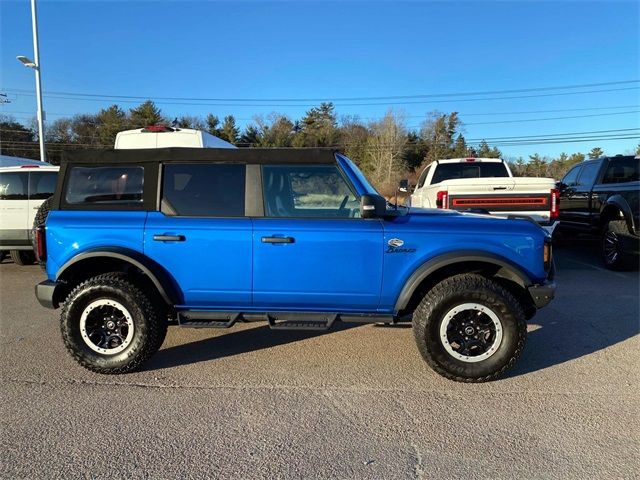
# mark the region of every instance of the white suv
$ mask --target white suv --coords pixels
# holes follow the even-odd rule
[[[43,201],[52,196],[55,190],[59,167],[48,164],[41,165],[27,165],[7,167],[0,167],[0,243],[1,259],[8,251],[15,264],[22,265],[34,263],[35,259],[32,243],[32,227],[36,213]]]

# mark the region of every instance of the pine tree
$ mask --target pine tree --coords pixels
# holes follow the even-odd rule
[[[589,159],[594,159],[602,157],[604,154],[603,150],[599,147],[594,147],[588,154]]]
[[[141,128],[162,123],[165,119],[162,117],[161,110],[150,100],[148,100],[137,107],[130,110],[130,126],[133,128]]]
[[[116,105],[113,105],[105,109],[100,110],[96,117],[97,124],[96,126],[100,144],[104,146],[113,146],[117,133],[121,131],[126,130],[129,122],[126,112]]]
[[[220,135],[220,128],[219,126],[220,122],[218,117],[210,113],[210,114],[207,115],[206,122],[206,128],[207,132],[213,135],[218,136]]]
[[[339,132],[337,128],[337,120],[333,104],[322,102],[319,107],[314,107],[307,112],[298,126],[299,132],[296,136],[295,141],[296,146],[317,147],[324,147],[335,146],[339,138]]]
[[[260,144],[260,133],[255,125],[250,124],[246,127],[244,132],[240,137],[238,144],[239,147],[251,147],[256,146]]]
[[[239,130],[235,122],[235,118],[231,115],[229,115],[224,118],[224,121],[220,131],[220,138],[224,139],[231,143],[235,144],[237,142],[239,134]]]

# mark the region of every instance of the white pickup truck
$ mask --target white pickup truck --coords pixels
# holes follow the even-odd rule
[[[502,159],[484,158],[460,158],[434,161],[424,169],[409,200],[409,204],[413,207],[455,209],[453,210],[495,214],[503,216],[514,215],[531,217],[551,234],[556,226],[559,212],[558,203],[559,193],[553,178],[521,177],[514,177],[507,164]]]

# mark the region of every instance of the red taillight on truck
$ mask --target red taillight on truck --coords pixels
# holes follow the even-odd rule
[[[46,234],[45,225],[41,225],[36,228],[35,234],[36,236],[36,254],[39,260],[46,261]]]
[[[550,219],[554,219],[559,217],[559,190],[557,189],[551,189],[550,193],[551,197],[550,210]]]
[[[446,191],[438,191],[437,194],[436,203],[436,207],[439,208],[444,208],[444,209],[448,208],[448,192]]]

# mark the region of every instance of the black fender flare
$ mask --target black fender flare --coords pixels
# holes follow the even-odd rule
[[[521,269],[502,257],[491,253],[479,251],[473,251],[463,251],[446,253],[430,259],[417,268],[406,281],[397,299],[395,306],[395,311],[398,312],[406,307],[415,291],[422,282],[432,274],[444,267],[467,262],[479,262],[491,264],[499,268],[500,276],[515,282],[525,289],[533,284],[528,275]]]
[[[600,220],[602,221],[603,216],[603,212],[608,208],[613,206],[622,212],[625,221],[630,232],[634,232],[635,228],[633,215],[630,207],[626,199],[621,195],[617,194],[608,198],[601,208],[600,213]],[[602,227],[605,225],[601,225]]]
[[[120,260],[130,264],[142,271],[152,282],[165,302],[169,305],[173,305],[181,303],[181,297],[175,281],[167,271],[153,260],[138,251],[121,247],[105,247],[103,248],[96,248],[87,250],[75,256],[64,264],[60,268],[56,273],[56,280],[61,279],[64,275],[74,265],[92,258],[108,258]]]

